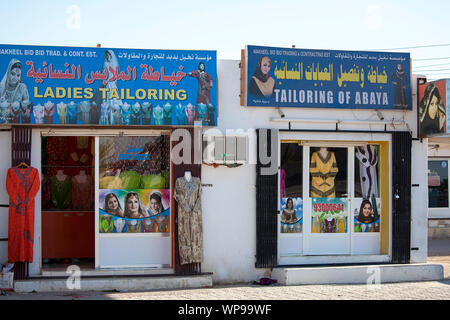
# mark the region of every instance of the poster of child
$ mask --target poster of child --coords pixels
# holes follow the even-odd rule
[[[280,203],[280,209],[281,214],[280,218],[281,226],[281,233],[301,233],[303,225],[303,202],[302,198],[281,198]]]

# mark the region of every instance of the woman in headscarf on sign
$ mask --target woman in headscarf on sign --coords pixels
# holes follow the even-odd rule
[[[268,56],[264,56],[259,59],[256,70],[253,75],[250,81],[249,86],[249,92],[255,96],[260,97],[269,97],[273,94],[275,87],[275,81],[269,74],[271,66],[271,61]]]
[[[19,60],[12,58],[9,64],[6,72],[0,83],[0,103],[4,105],[8,104],[8,108],[3,108],[0,121],[4,123],[10,122],[11,118],[10,111],[15,110],[18,114],[23,108],[23,114],[31,117],[31,110],[28,109],[30,105],[28,89],[26,85],[22,81],[22,64]]]
[[[100,106],[106,101],[107,105],[111,106],[115,102],[120,104],[122,103],[120,99],[110,98],[112,90],[118,90],[117,84],[117,80],[108,81],[112,78],[114,70],[118,70],[119,66],[116,56],[113,50],[106,50],[104,54],[104,59],[101,72],[102,74],[107,73],[107,79],[100,84],[100,88],[106,88],[108,89],[106,93],[106,99],[103,99],[102,92],[98,89],[91,100],[91,104],[93,102]]]
[[[434,133],[444,133],[445,129],[444,127],[445,119],[445,108],[439,91],[435,84],[429,83],[425,90],[423,97],[419,103],[420,131],[421,136]]]

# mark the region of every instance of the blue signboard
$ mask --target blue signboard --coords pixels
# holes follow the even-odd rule
[[[296,49],[290,49],[254,46],[247,46],[246,51],[247,58],[246,63],[246,106],[334,108],[359,109],[392,109],[411,110],[411,84],[410,53],[369,52]]]
[[[0,124],[4,123],[94,125],[193,125],[195,121],[201,121],[204,126],[215,126],[217,122],[217,68],[216,51],[157,50],[59,47],[0,45]]]

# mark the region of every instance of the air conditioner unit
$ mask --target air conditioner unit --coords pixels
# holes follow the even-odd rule
[[[248,162],[248,135],[203,135],[203,160],[205,163],[218,164],[244,164]]]

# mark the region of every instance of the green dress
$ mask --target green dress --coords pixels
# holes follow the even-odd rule
[[[67,175],[66,176],[65,180],[61,181],[57,179],[56,175],[50,178],[50,188],[51,200],[53,208],[60,209],[66,209],[70,208],[71,202],[71,177]]]

